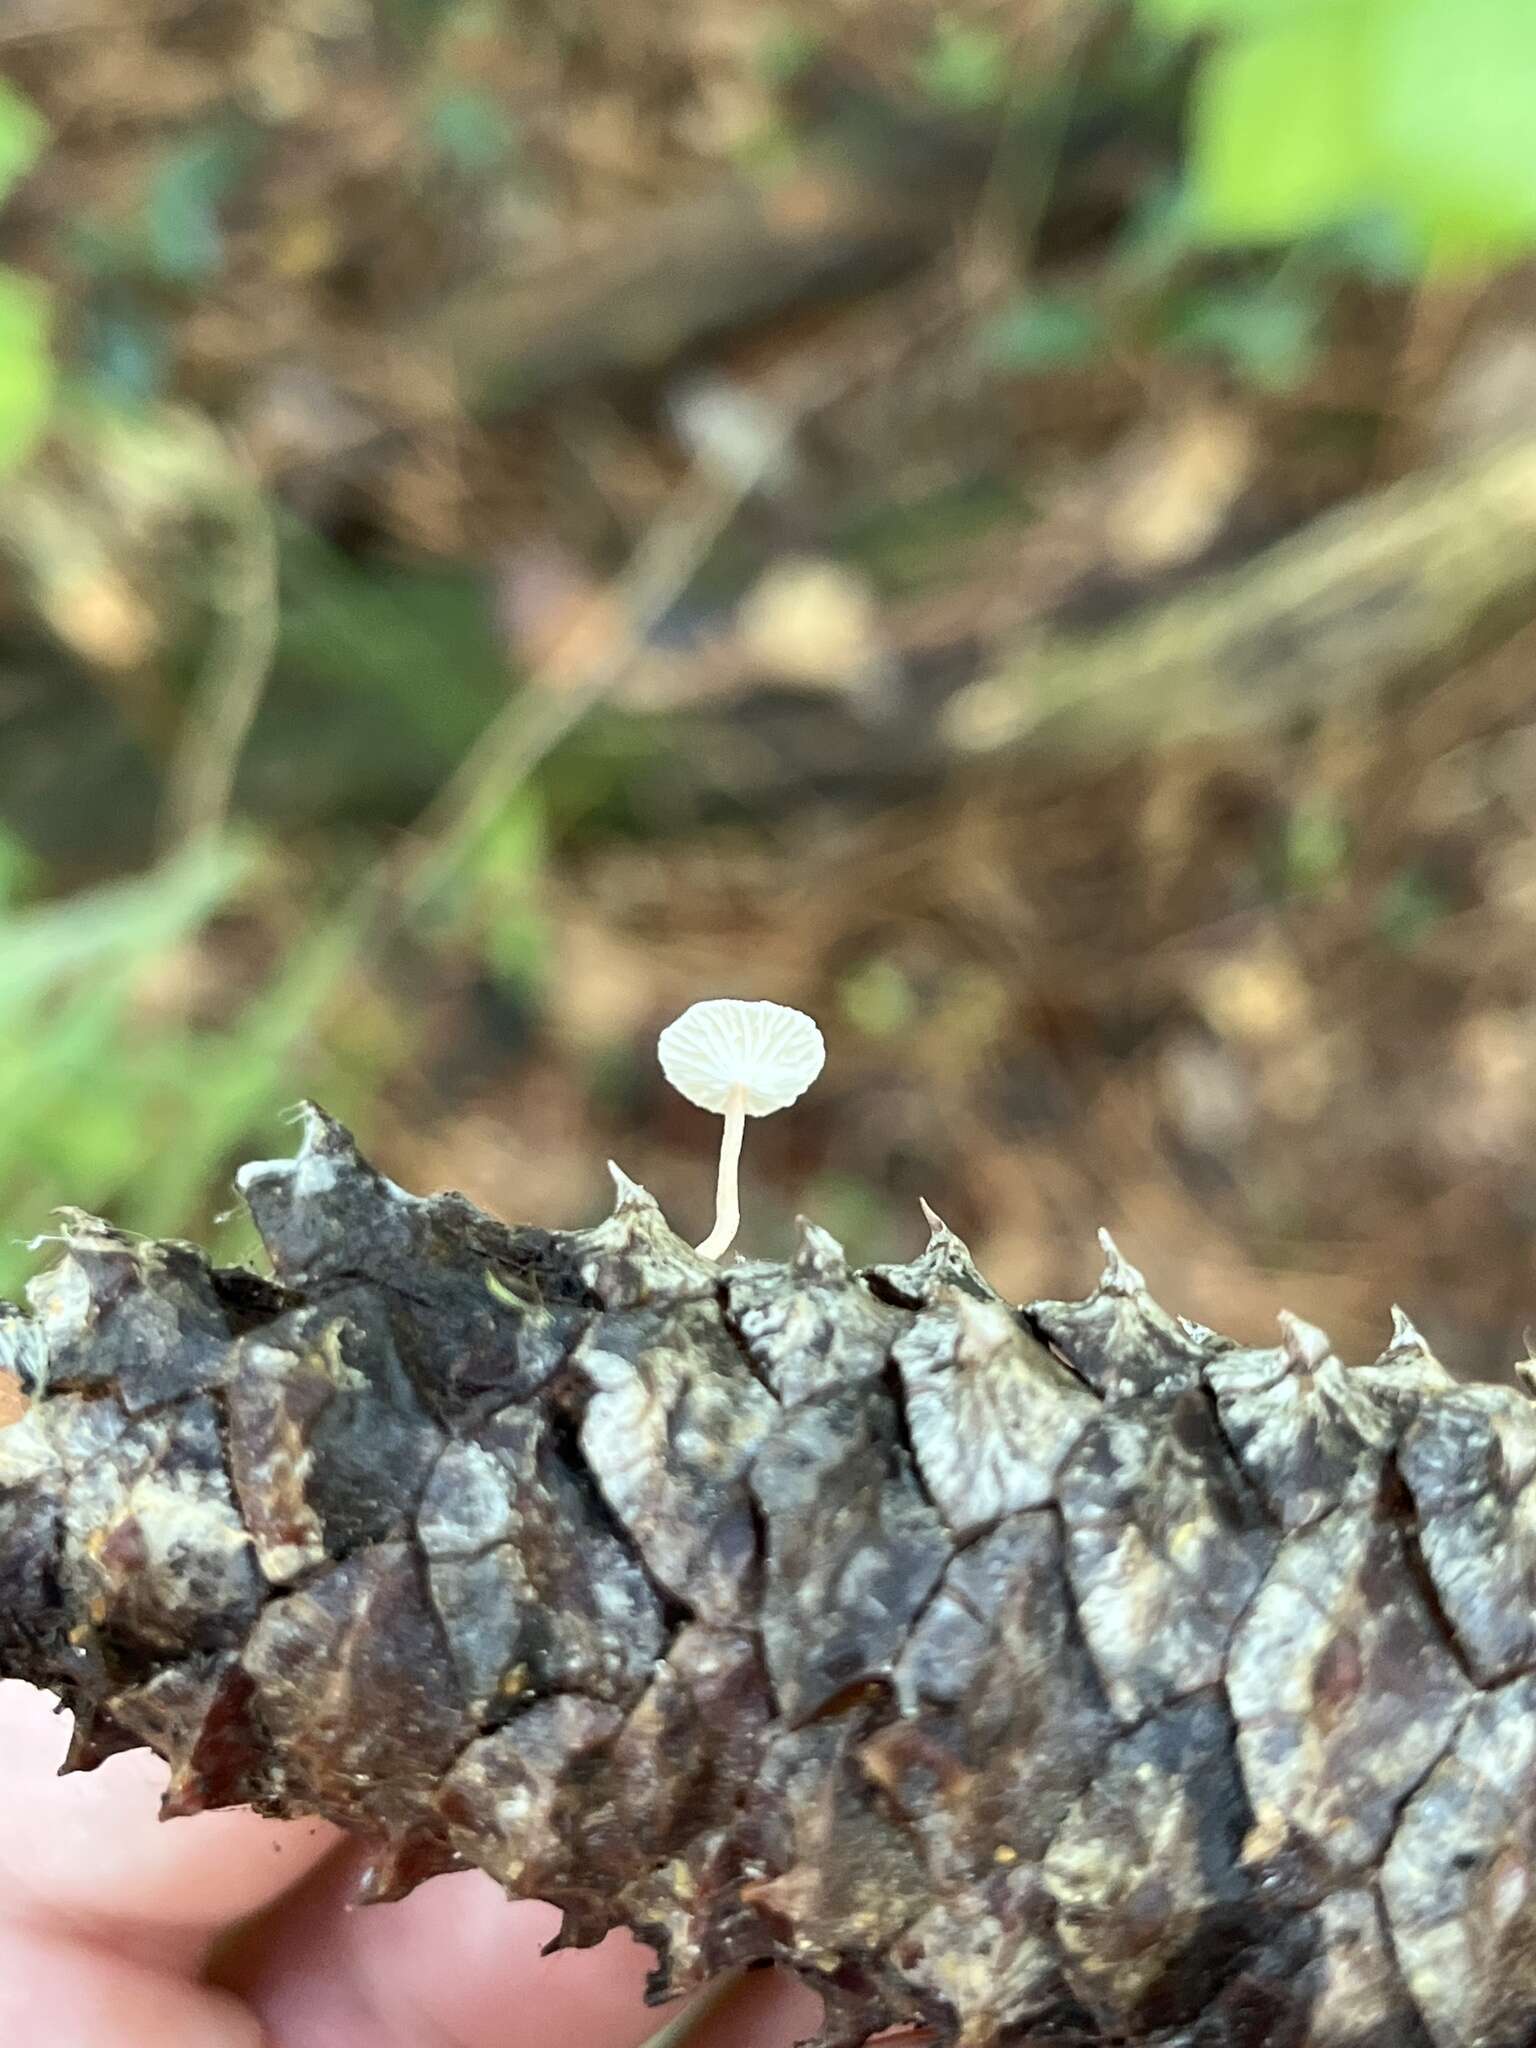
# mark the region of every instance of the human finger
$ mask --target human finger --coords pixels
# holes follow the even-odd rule
[[[226,1993],[173,1976],[60,1934],[15,1923],[0,1926],[0,2039],[10,2048],[265,2048],[259,2024],[241,2004]]]
[[[255,1945],[246,1945],[231,1978],[282,2048],[417,2048],[424,2039],[447,2048],[638,2048],[661,2026],[663,2016],[642,2003],[652,1956],[627,1936],[612,1936],[595,1950],[540,1953],[561,1924],[558,1910],[533,1902],[514,1903],[479,1872],[437,1877],[400,1903],[363,1907],[350,1905],[351,1875],[340,1865],[267,1916]]]
[[[45,1695],[19,1682],[6,1681],[0,1692],[0,1916],[77,1935],[153,1960],[189,1967],[216,1930],[267,1905],[324,1857],[338,1837],[319,1821],[274,1822],[240,1809],[160,1823],[157,1806],[168,1776],[165,1765],[143,1750],[111,1757],[94,1772],[57,1777],[68,1745],[69,1721]]]

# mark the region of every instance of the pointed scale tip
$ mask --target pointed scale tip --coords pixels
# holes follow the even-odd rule
[[[794,1272],[800,1277],[813,1278],[845,1277],[848,1270],[845,1248],[829,1231],[804,1216],[796,1216],[797,1242],[791,1261]]]
[[[976,1297],[996,1298],[995,1292],[978,1268],[969,1246],[925,1199],[919,1204],[930,1233],[927,1245],[917,1259],[905,1265],[880,1265],[871,1269],[918,1306],[926,1301],[937,1284],[958,1284]]]
[[[930,1232],[926,1255],[940,1254],[946,1257],[955,1265],[970,1272],[980,1279],[969,1244],[938,1213],[926,1199],[919,1197],[919,1205]]]
[[[333,1154],[355,1149],[350,1133],[313,1100],[303,1099],[283,1112],[281,1122],[299,1131],[298,1149],[289,1165],[295,1167],[320,1154]]]
[[[1412,1351],[1427,1353],[1429,1348],[1421,1332],[1399,1305],[1395,1303],[1391,1307],[1391,1334],[1388,1346],[1388,1353]]]
[[[208,1810],[207,1788],[201,1774],[191,1770],[178,1770],[173,1773],[160,1802],[159,1816],[162,1821],[194,1817]]]
[[[301,1131],[299,1160],[318,1154],[333,1156],[356,1155],[356,1145],[350,1130],[314,1101],[306,1100],[297,1105],[296,1119]]]
[[[393,1867],[386,1862],[376,1860],[364,1866],[354,1877],[350,1891],[349,1904],[360,1908],[395,1902],[401,1897],[397,1887],[397,1877]]]
[[[1277,1321],[1281,1334],[1281,1348],[1292,1365],[1305,1371],[1315,1371],[1332,1352],[1331,1338],[1322,1329],[1287,1310],[1278,1311]]]
[[[608,1162],[615,1190],[612,1212],[592,1226],[569,1233],[568,1243],[583,1282],[609,1310],[636,1307],[646,1303],[700,1299],[715,1294],[721,1269],[700,1257],[673,1232],[655,1198],[613,1161]]]
[[[633,1179],[613,1160],[609,1159],[606,1164],[614,1186],[614,1214],[629,1209],[639,1207],[655,1210],[659,1207],[654,1198],[645,1187]]]
[[[355,1876],[351,1898],[353,1905],[365,1906],[398,1902],[410,1894],[419,1884],[435,1876],[466,1868],[456,1855],[434,1837],[408,1833],[376,1841],[365,1865]]]
[[[1098,1284],[1100,1292],[1129,1296],[1146,1292],[1145,1275],[1125,1258],[1109,1231],[1102,1227],[1097,1232],[1097,1238],[1106,1262]]]
[[[109,1719],[92,1709],[85,1709],[77,1717],[72,1728],[66,1754],[57,1772],[60,1777],[95,1771],[100,1765],[127,1745]]]

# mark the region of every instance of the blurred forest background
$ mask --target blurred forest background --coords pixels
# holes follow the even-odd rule
[[[925,1195],[1014,1297],[1084,1291],[1104,1223],[1168,1305],[1262,1342],[1282,1304],[1327,1325],[1347,1356],[1375,1355],[1397,1299],[1458,1368],[1503,1370],[1536,1315],[1536,29],[1527,0],[631,0],[3,0],[0,57],[0,1289],[19,1285],[57,1203],[253,1254],[229,1188],[239,1159],[288,1149],[293,1099],[321,1097],[407,1185],[458,1187],[509,1216],[576,1224],[606,1208],[611,1154],[695,1237],[706,1227],[716,1126],[664,1087],[656,1031],[699,996],[768,996],[812,1011],[829,1037],[828,1072],[807,1105],[750,1133],[743,1248],[779,1253],[804,1210],[866,1260],[915,1250]]]

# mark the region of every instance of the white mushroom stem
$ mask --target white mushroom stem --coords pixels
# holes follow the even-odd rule
[[[740,1222],[738,1173],[746,1118],[747,1088],[739,1084],[731,1088],[726,1102],[716,1192],[716,1217],[711,1233],[697,1246],[698,1253],[704,1258],[719,1259],[736,1238]]]
[[[739,1225],[738,1171],[746,1117],[770,1115],[796,1101],[819,1075],[826,1050],[815,1021],[799,1011],[766,1001],[714,998],[693,1004],[658,1036],[658,1058],[669,1082],[692,1104],[724,1118],[717,1186],[715,1225],[697,1249],[701,1256],[717,1260],[734,1241]]]

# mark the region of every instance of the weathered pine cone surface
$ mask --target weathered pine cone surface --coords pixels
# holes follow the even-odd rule
[[[409,1197],[362,1161],[344,1130],[314,1111],[299,1155],[240,1176],[274,1269],[270,1280],[70,1216],[61,1261],[32,1285],[32,1314],[0,1309],[0,1354],[35,1397],[0,1441],[0,1672],[50,1688],[76,1713],[75,1767],[145,1744],[171,1763],[170,1814],[232,1804],[329,1817],[373,1842],[372,1897],[469,1865],[564,1909],[567,1944],[627,1925],[656,1949],[658,2000],[758,1958],[794,1969],[823,1996],[827,2048],[909,2021],[965,2048],[1108,2043],[1207,2048],[1528,2048],[1536,2033],[1536,1407],[1520,1389],[1457,1385],[1404,1321],[1376,1364],[1347,1369],[1313,1328],[1287,1319],[1277,1349],[1242,1349],[1161,1311],[1117,1254],[1087,1302],[1006,1306],[943,1227],[915,1263],[851,1273],[836,1243],[808,1225],[789,1264],[702,1262],[627,1182],[612,1217],[586,1232],[506,1227],[456,1196]]]

